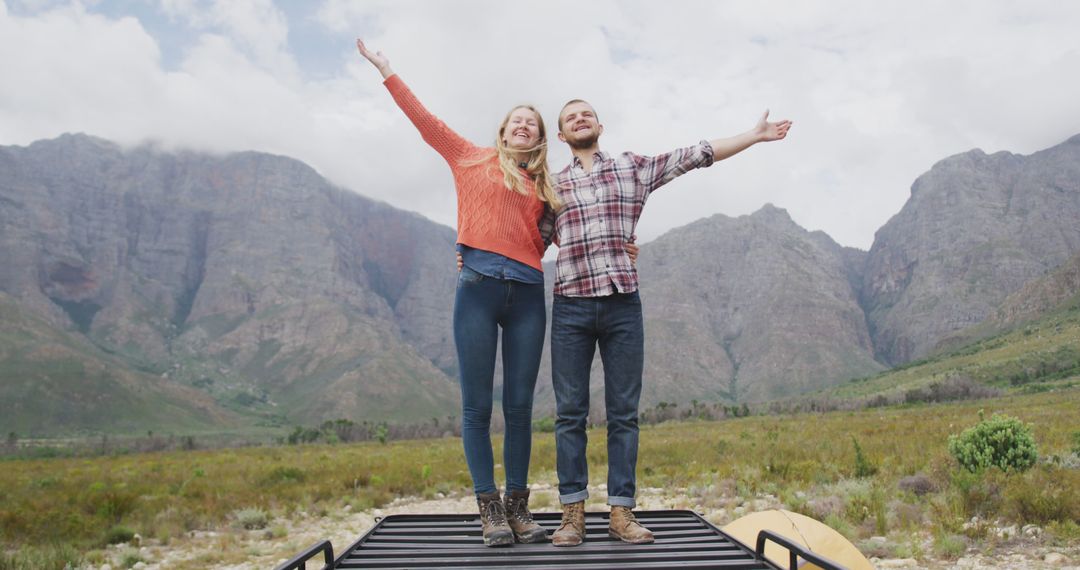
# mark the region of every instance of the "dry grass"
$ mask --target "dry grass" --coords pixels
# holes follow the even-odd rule
[[[724,509],[724,519],[736,518],[735,507],[765,496],[787,508],[820,518],[855,540],[875,535],[902,536],[928,526],[938,532],[941,552],[954,553],[963,542],[958,537],[979,540],[978,532],[962,526],[973,515],[1019,524],[1037,523],[1071,541],[1080,536],[1080,471],[1071,450],[1073,434],[1080,429],[1080,388],[962,403],[782,416],[756,416],[716,422],[666,423],[642,428],[638,485],[668,489],[683,496],[681,503],[689,508]],[[332,512],[348,504],[354,509],[370,509],[400,496],[466,492],[471,486],[458,438],[417,441],[297,446],[140,454],[100,458],[3,461],[0,471],[0,534],[4,547],[48,558],[37,545],[92,553],[106,544],[109,529],[126,526],[146,538],[167,541],[194,529],[225,529],[236,525],[237,513],[253,509],[273,517],[299,512]],[[979,409],[1012,415],[1032,425],[1043,462],[1025,474],[962,474],[946,451],[947,437],[977,422]],[[532,473],[554,473],[554,439],[551,433],[535,434]],[[594,483],[606,480],[606,459],[603,429],[590,433],[589,459]],[[853,437],[875,474],[859,478]],[[929,482],[917,493],[899,481],[918,474]],[[25,567],[11,556],[0,560],[0,569]],[[1056,454],[1062,466],[1044,460]],[[546,507],[554,498],[537,499]]]

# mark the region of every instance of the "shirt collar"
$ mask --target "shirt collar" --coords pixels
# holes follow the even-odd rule
[[[609,155],[605,152],[601,150],[599,150],[592,155],[594,163],[599,162],[605,161],[609,159]],[[575,154],[572,159],[571,166],[573,168],[583,168],[580,159]]]

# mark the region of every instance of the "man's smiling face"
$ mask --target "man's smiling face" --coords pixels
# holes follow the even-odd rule
[[[578,149],[586,149],[594,146],[603,130],[603,126],[599,123],[594,109],[585,101],[573,101],[564,106],[559,117],[559,138],[573,148]]]

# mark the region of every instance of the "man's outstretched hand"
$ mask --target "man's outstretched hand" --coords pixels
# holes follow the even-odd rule
[[[777,122],[768,122],[769,111],[766,110],[756,126],[754,130],[760,141],[765,142],[780,140],[784,139],[792,123],[790,120],[784,120]]]

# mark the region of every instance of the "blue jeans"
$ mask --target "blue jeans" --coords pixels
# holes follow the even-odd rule
[[[499,331],[501,326],[503,374],[502,404],[505,427],[503,457],[507,490],[526,490],[531,449],[531,427],[534,390],[543,346],[546,321],[543,284],[530,284],[484,276],[465,266],[459,275],[453,317],[454,336],[459,363],[462,400],[462,436],[465,455],[476,493],[489,493],[497,491],[494,480],[494,464],[490,433],[490,421],[493,405],[493,382]]]
[[[551,354],[553,384],[557,405],[556,436],[560,502],[567,505],[588,498],[588,466],[586,457],[590,370],[597,345],[600,349],[604,372],[608,462],[608,505],[634,508],[635,504],[637,455],[639,438],[638,409],[642,384],[644,334],[640,296],[636,292],[591,298],[578,298],[555,295],[552,309]]]

